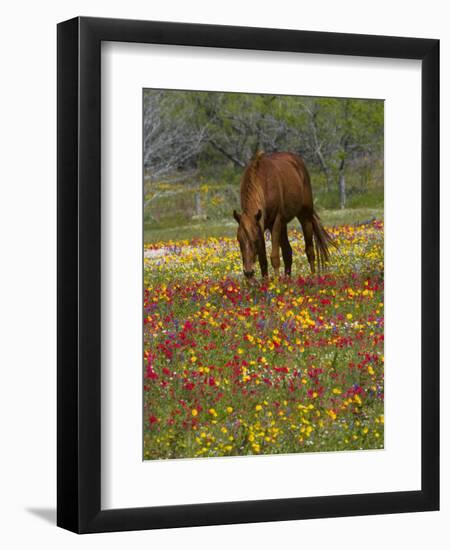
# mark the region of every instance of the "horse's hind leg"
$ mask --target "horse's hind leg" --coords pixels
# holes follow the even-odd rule
[[[281,247],[284,265],[285,267],[285,276],[291,276],[292,260],[292,249],[288,239],[287,224],[284,224],[281,230]]]
[[[313,238],[313,226],[312,219],[309,217],[300,218],[299,216],[299,220],[302,226],[305,242],[305,251],[310,267],[312,275],[315,273],[315,256]]]

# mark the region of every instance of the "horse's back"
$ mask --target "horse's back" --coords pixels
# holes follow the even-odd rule
[[[309,175],[302,158],[290,152],[278,152],[264,155],[260,160],[257,172],[263,186],[266,199],[266,204],[269,217],[273,217],[276,213],[280,213],[286,222],[301,214],[304,211],[312,210],[312,195]]]

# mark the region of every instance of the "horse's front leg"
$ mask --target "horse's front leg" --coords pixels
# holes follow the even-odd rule
[[[268,275],[268,264],[265,244],[264,235],[258,240],[257,251],[258,259],[260,266],[262,278],[266,278]]]
[[[273,225],[271,232],[272,247],[271,254],[271,263],[277,278],[279,277],[280,261],[280,249],[281,235],[282,225],[280,216],[277,216]]]

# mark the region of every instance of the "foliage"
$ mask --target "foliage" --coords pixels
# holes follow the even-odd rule
[[[203,178],[225,181],[230,184],[237,183],[242,169],[257,150],[269,152],[288,150],[302,155],[312,170],[320,171],[324,174],[328,192],[346,174],[365,169],[367,181],[372,179],[372,171],[383,158],[384,105],[382,101],[372,100],[265,95],[237,93],[144,90],[144,163],[146,178],[146,195],[152,195],[155,182],[181,180],[188,184]]]

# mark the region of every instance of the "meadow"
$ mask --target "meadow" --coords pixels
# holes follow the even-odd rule
[[[383,222],[381,218],[364,222],[365,212],[361,212],[362,222],[350,223],[345,217],[323,220],[339,247],[322,273],[311,275],[304,253],[303,235],[293,223],[289,232],[294,256],[292,278],[271,279],[250,285],[243,279],[241,259],[235,236],[236,225],[203,233],[187,228],[173,234],[147,233],[144,253],[144,459],[227,456],[384,448],[384,385]]]

